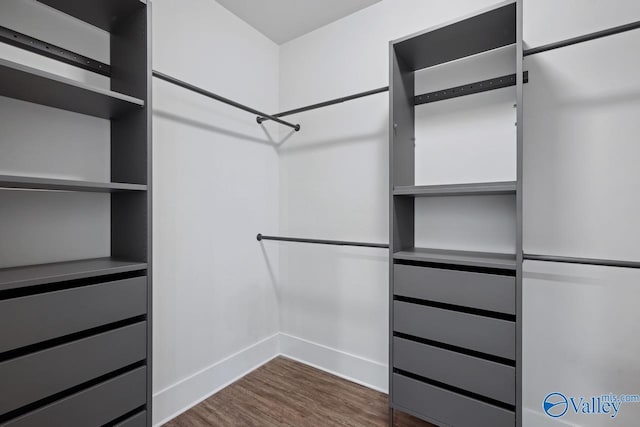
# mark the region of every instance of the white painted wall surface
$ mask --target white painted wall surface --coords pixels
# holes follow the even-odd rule
[[[269,338],[279,331],[276,285],[278,260],[276,247],[262,248],[254,238],[258,232],[278,229],[278,155],[271,139],[278,138],[273,124],[260,128],[252,115],[156,79],[153,92],[154,156],[154,423],[158,423],[186,408],[277,353],[277,340]],[[170,1],[157,0],[153,2],[153,68],[260,110],[275,111],[278,106],[278,46],[211,0]]]
[[[640,173],[638,168],[640,123],[640,87],[638,51],[640,33],[634,31],[529,57],[524,61],[531,79],[524,91],[525,124],[524,179],[524,251],[528,253],[631,260],[639,261],[640,228],[637,219],[640,214],[638,196]],[[586,397],[606,393],[639,393],[640,387],[637,362],[640,319],[637,308],[640,278],[634,270],[525,261],[524,284],[523,342],[524,427],[613,426],[634,426],[640,417],[640,404],[625,405],[616,418],[569,414],[554,420],[543,413],[542,403],[547,393],[556,392]],[[531,47],[639,20],[640,2],[632,0],[604,1],[529,1],[525,2],[525,40]]]

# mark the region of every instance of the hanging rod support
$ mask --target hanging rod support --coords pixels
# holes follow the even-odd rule
[[[317,109],[336,104],[372,95],[389,91],[389,86],[379,88],[355,94],[322,102],[304,107],[299,108],[279,113],[273,115],[273,117],[281,117],[312,110]],[[268,116],[263,115],[256,118],[259,124],[272,118]]]
[[[256,237],[258,241],[266,240],[279,241],[293,242],[302,243],[308,243],[329,245],[344,246],[365,247],[380,248],[389,248],[389,244],[359,242],[347,241],[329,240],[317,239],[297,238],[285,237],[273,236],[269,236],[258,234]]]
[[[199,94],[226,104],[250,113],[266,117],[278,123],[292,128],[296,131],[300,130],[300,124],[293,124],[273,116],[261,112],[257,110],[234,101],[198,87],[175,78],[154,70],[152,74],[155,77]]]
[[[576,37],[528,49],[523,51],[523,56],[528,56],[576,44],[629,31],[631,30],[640,29],[640,21],[622,25]]]

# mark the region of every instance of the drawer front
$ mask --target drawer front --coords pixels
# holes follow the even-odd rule
[[[100,427],[145,404],[146,398],[146,367],[142,367],[77,393],[8,422],[5,427],[66,427],[71,426],[94,427]],[[132,424],[126,427],[137,426]]]
[[[441,424],[458,427],[515,427],[515,413],[511,411],[439,388],[398,374],[393,374],[393,405],[405,409]]]
[[[123,280],[46,293],[0,301],[0,324],[12,324],[12,328],[4,328],[0,333],[0,352],[3,352],[96,327],[110,323],[145,314],[147,309],[146,288],[147,280],[145,276]]]
[[[114,427],[147,427],[147,415],[146,411],[143,411],[115,425]]]
[[[480,309],[509,314],[515,314],[515,277],[462,271],[396,264],[394,268],[394,294],[402,296]]]
[[[146,322],[141,322],[136,324],[75,341],[4,362],[0,364],[0,414],[5,413],[111,372],[137,362],[144,360],[146,356]]]
[[[509,404],[515,405],[515,368],[501,364],[435,347],[401,338],[393,337],[393,367],[433,380]]]
[[[513,322],[453,311],[399,301],[394,301],[394,331],[411,335],[476,351],[509,359],[515,360],[515,323]]]

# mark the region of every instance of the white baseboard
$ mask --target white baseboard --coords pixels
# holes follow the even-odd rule
[[[280,332],[280,349],[281,355],[319,369],[364,386],[384,393],[388,393],[388,366],[384,364],[297,337]]]
[[[388,370],[387,365],[287,334],[278,333],[264,339],[155,393],[153,397],[153,426],[158,427],[191,408],[247,374],[279,356],[283,356],[386,394],[388,389]]]
[[[153,394],[153,426],[160,426],[241,378],[279,355],[279,334],[276,333],[214,364],[199,371],[164,389]]]

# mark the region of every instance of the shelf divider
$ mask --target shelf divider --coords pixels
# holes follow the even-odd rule
[[[144,104],[143,100],[106,89],[96,87],[64,77],[0,58],[0,79],[3,83],[0,87],[0,95],[12,98],[56,108],[106,119],[111,119],[129,111],[142,108]]]
[[[466,183],[460,184],[431,185],[413,186],[394,186],[394,196],[434,197],[455,196],[478,195],[494,195],[515,194],[516,188],[516,181],[505,181],[501,182]]]
[[[16,267],[0,269],[0,291],[23,288],[33,286],[87,278],[143,270],[147,269],[147,263],[122,260],[116,258],[107,257],[99,258]]]
[[[108,193],[120,191],[147,191],[147,185],[123,183],[103,182],[96,182],[72,180],[32,177],[18,176],[0,175],[0,188],[41,190],[60,191],[93,192],[104,193]]]
[[[146,0],[38,0],[42,3],[106,31],[110,31],[122,20],[140,8],[144,8],[147,2]]]
[[[511,270],[516,270],[516,259],[515,254],[510,254],[483,252],[462,251],[454,250],[419,248],[410,248],[393,253],[394,260],[400,260],[444,264],[459,265],[475,267]]]

